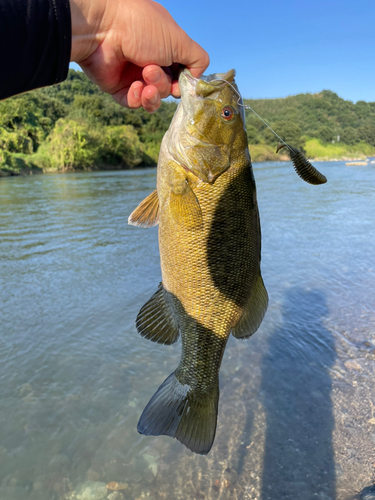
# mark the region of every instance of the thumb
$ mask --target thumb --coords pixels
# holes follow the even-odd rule
[[[195,78],[199,78],[204,72],[210,64],[210,59],[208,54],[198,43],[193,40],[182,30],[178,39],[179,42],[175,48],[174,62],[184,66],[189,69],[191,73]]]

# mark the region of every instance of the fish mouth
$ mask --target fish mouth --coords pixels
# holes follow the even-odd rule
[[[223,87],[234,82],[235,70],[232,69],[225,73],[214,73],[207,75],[203,75],[198,78],[194,77],[189,69],[185,68],[180,72],[179,79],[179,83],[181,91],[181,97],[184,101],[184,93],[189,94],[199,99],[204,97],[219,90]],[[205,91],[202,92],[202,86]]]
[[[192,85],[195,86],[198,80],[197,77],[196,79],[186,67],[182,72],[182,75],[186,77],[187,81]]]
[[[184,75],[188,81],[191,85],[195,86],[199,80],[203,80],[205,82],[209,83],[213,83],[214,85],[222,83],[226,84],[226,80],[230,81],[234,79],[236,73],[234,69],[232,69],[225,73],[214,73],[207,75],[203,75],[198,78],[196,78],[193,76],[188,68],[184,68],[181,72],[179,76]]]

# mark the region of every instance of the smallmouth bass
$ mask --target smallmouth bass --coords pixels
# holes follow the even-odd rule
[[[149,227],[159,224],[159,239],[162,279],[157,291],[141,309],[136,321],[137,330],[144,337],[155,342],[170,344],[175,343],[181,333],[182,354],[179,366],[163,383],[148,403],[139,420],[138,431],[146,435],[167,435],[177,439],[195,453],[208,454],[215,438],[219,395],[219,368],[230,332],[238,339],[249,338],[258,328],[267,309],[268,297],[260,272],[261,248],[261,236],[255,184],[247,142],[244,111],[233,88],[235,71],[195,79],[186,68],[180,76],[181,101],[161,145],[157,171],[157,189],[146,198],[129,217],[129,224]]]

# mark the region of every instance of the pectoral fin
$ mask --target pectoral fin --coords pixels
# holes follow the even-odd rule
[[[162,283],[160,283],[157,291],[141,309],[136,320],[136,327],[141,336],[155,342],[169,345],[174,343],[177,341],[179,334],[179,328],[169,304],[168,303]]]
[[[169,206],[172,216],[177,223],[185,225],[189,229],[197,229],[201,227],[203,222],[202,218],[202,214],[199,202],[194,192],[186,179],[184,179],[177,184],[172,185],[170,196],[170,201]]]
[[[250,337],[259,327],[265,314],[268,304],[268,295],[261,276],[260,273],[247,303],[244,309],[242,317],[232,331],[233,336],[240,339],[245,339]]]
[[[145,198],[131,214],[128,219],[128,224],[132,225],[146,228],[156,226],[159,221],[159,202],[157,192],[155,189],[150,195]]]

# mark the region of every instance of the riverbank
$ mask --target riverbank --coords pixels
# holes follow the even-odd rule
[[[20,176],[46,174],[61,174],[79,172],[93,172],[111,170],[131,170],[132,168],[148,168],[156,167],[156,163],[152,164],[148,163],[136,165],[135,167],[130,167],[124,164],[116,165],[92,165],[88,167],[80,168],[75,168],[71,167],[51,170],[52,169],[44,169],[22,158],[18,158],[14,165],[0,167],[0,177]],[[272,161],[283,162],[291,161],[289,157],[286,153],[276,154],[274,149],[270,146],[257,144],[250,147],[250,152],[253,163],[259,163]],[[337,155],[334,149],[329,154],[313,157],[307,156],[311,162],[318,161],[366,161],[369,156],[375,156],[375,151],[368,155],[362,152],[353,151],[342,155]]]
[[[2,167],[0,169],[0,178],[14,176],[22,176],[46,174],[59,174],[85,172],[129,170],[133,168],[144,168],[144,169],[156,167],[156,163],[154,164],[148,163],[140,164],[135,167],[130,167],[126,164],[112,165],[94,165],[87,167],[81,168],[67,167],[59,169],[44,169],[30,162],[24,161],[19,161],[14,165]]]
[[[311,161],[356,161],[365,160],[369,157],[375,156],[375,147],[363,142],[361,142],[351,145],[344,144],[339,142],[333,143],[324,143],[318,139],[314,138],[310,138],[305,140],[303,147],[307,158]],[[282,150],[276,155],[276,147],[264,144],[257,144],[255,145],[249,145],[251,156],[253,162],[274,161],[290,161],[288,154]]]

